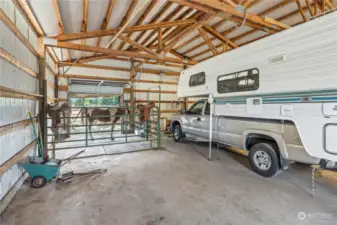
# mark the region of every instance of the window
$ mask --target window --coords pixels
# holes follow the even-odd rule
[[[197,86],[205,84],[205,73],[203,72],[201,72],[190,76],[189,85],[190,87]]]
[[[224,93],[239,92],[257,90],[259,87],[259,70],[255,68],[254,69],[244,70],[246,71],[241,71],[229,74],[219,76],[218,79],[217,85],[218,93]]]
[[[204,114],[206,115],[210,115],[210,104],[207,102]]]
[[[201,115],[202,113],[202,112],[204,105],[204,101],[199,101],[201,102],[197,102],[193,105],[191,107],[188,112],[188,114],[196,114]]]

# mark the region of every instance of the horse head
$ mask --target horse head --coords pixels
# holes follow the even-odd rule
[[[139,104],[137,105],[137,109],[138,109],[140,114],[139,118],[140,116],[140,121],[143,123],[148,120],[149,120],[150,116],[151,108],[152,110],[155,106],[155,103],[154,102],[150,102],[145,105],[141,104]]]

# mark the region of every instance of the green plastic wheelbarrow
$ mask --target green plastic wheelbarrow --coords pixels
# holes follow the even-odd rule
[[[54,159],[50,159],[46,161],[41,157],[32,157],[30,156],[23,159],[20,163],[32,179],[31,180],[31,186],[35,188],[39,188],[43,187],[46,183],[54,178],[60,173],[60,167],[68,163],[69,162],[84,151],[81,151],[64,160]]]

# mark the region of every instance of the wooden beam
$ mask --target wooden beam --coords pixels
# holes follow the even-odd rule
[[[286,24],[281,22],[269,17],[265,17],[265,21],[266,21],[279,27],[282,29],[288,29],[292,27]]]
[[[145,11],[139,18],[135,24],[135,25],[139,25],[143,23],[143,22],[152,10],[158,1],[159,0],[152,0],[150,4],[147,7]],[[133,33],[134,32],[129,32],[127,36],[129,39]],[[117,49],[122,50],[125,44],[125,42],[120,46],[121,47]]]
[[[173,19],[175,15],[176,15],[185,7],[180,5],[179,5],[172,11],[174,12],[172,12],[167,15],[166,16],[162,21],[164,22],[168,22],[172,20],[170,19]],[[147,37],[145,37],[141,43],[142,44],[146,46],[150,46],[152,44],[146,44],[150,42],[153,37],[155,37],[156,31],[157,30],[154,30],[147,35]],[[181,17],[180,18],[176,18],[176,20],[180,20],[184,18]]]
[[[1,8],[0,10],[0,21],[4,21],[3,22],[13,33],[27,48],[29,50],[36,56],[38,56],[38,54],[34,47],[31,44],[22,34],[20,30],[17,27],[11,20],[4,12]]]
[[[109,81],[124,82],[130,82],[134,81],[136,83],[145,83],[162,84],[171,85],[175,85],[179,84],[177,82],[165,81],[146,80],[143,79],[139,80],[134,80],[127,78],[106,77],[100,76],[89,76],[85,75],[67,74],[63,75],[63,74],[59,77],[78,79],[97,80]]]
[[[116,0],[110,0],[109,3],[109,4],[106,14],[105,19],[104,17],[103,22],[101,26],[101,30],[105,30],[107,27],[108,23],[110,20],[111,14],[114,7],[115,1]],[[100,47],[101,40],[101,36],[100,38],[99,36],[98,41],[96,46],[99,47]]]
[[[163,39],[162,34],[162,28],[158,28],[158,47],[157,51],[159,52],[161,48],[162,49],[163,48],[162,37]]]
[[[54,64],[58,64],[58,60],[56,56],[54,51],[53,51],[51,47],[48,47],[47,49],[47,53],[50,57],[54,63]]]
[[[58,25],[59,33],[63,34],[64,33],[65,33],[63,22],[59,7],[59,3],[58,1],[60,0],[52,0],[55,13],[56,13],[56,19],[57,17]],[[71,59],[70,52],[69,50],[66,50],[68,59]]]
[[[210,26],[208,25],[206,25],[204,26],[206,31],[217,38],[224,43],[228,43],[231,47],[236,48],[239,46],[237,45],[233,42],[227,38],[222,35]]]
[[[162,91],[157,90],[153,90],[139,89],[134,89],[133,92],[142,93],[154,93],[169,94],[176,94],[176,91],[172,91],[160,90]],[[124,93],[130,93],[130,88],[124,88]]]
[[[100,69],[117,71],[121,71],[130,72],[130,68],[115,67],[109,66],[98,65],[86,64],[74,63],[70,63],[66,62],[61,64],[60,67],[67,66],[83,68]],[[136,72],[139,72],[151,74],[156,74],[158,75],[162,73],[168,76],[180,76],[180,73],[171,71],[159,70],[143,68],[135,68]]]
[[[30,7],[28,2],[25,0],[12,0],[15,5],[16,5],[18,9],[22,11],[25,18],[27,18],[28,21],[27,21],[31,26],[38,37],[40,37],[44,36],[44,32],[41,27],[39,23],[35,17]]]
[[[49,37],[51,38],[55,38],[59,41],[66,41],[77,40],[96,37],[109,36],[117,34],[119,30],[118,28],[112,28],[114,29],[110,29],[93,31],[74,33],[70,33],[58,34],[60,35]],[[141,31],[145,31],[153,29],[157,29],[161,27],[163,28],[166,27],[180,26],[189,25],[196,22],[195,21],[194,19],[189,19],[187,20],[181,20],[169,22],[162,22],[147,24],[138,25],[130,27],[128,27],[122,32],[124,33]]]
[[[131,61],[127,58],[120,57],[107,54],[102,54],[94,56],[89,56],[81,58],[78,62],[79,63],[84,63],[89,62],[106,59],[116,60],[121,61],[129,62]],[[180,68],[182,69],[186,67],[185,66],[180,64],[166,63],[159,63],[155,61],[145,60],[138,59],[134,59],[135,62],[154,65],[164,65],[169,67]],[[64,62],[73,62],[68,60]],[[63,62],[59,63],[62,64],[62,63]]]
[[[298,8],[300,11],[300,13],[304,21],[307,21],[307,19],[303,10],[301,4],[299,0],[296,0],[296,5],[297,3]]]
[[[30,119],[26,119],[14,123],[8,124],[1,126],[0,127],[0,136],[2,136],[12,132],[16,130],[18,130],[26,127],[30,125],[31,125],[31,123]],[[37,117],[34,117],[33,120],[36,124],[37,120]]]
[[[14,89],[5,87],[4,86],[0,86],[0,97],[4,97],[20,99],[38,100],[39,100],[44,97],[42,96],[44,95],[40,95],[32,93],[26,92],[19,90]]]
[[[210,21],[213,17],[211,16],[207,16],[207,14],[204,18],[192,25],[186,29],[174,38],[173,39],[173,40],[160,51],[164,52],[168,52],[182,39],[189,34],[195,30],[193,29],[199,28],[199,27],[204,25]]]
[[[60,85],[59,87],[59,91],[63,91],[68,92],[69,88],[68,85]]]
[[[214,56],[218,55],[218,53],[215,48],[211,41],[202,27],[198,28],[198,30],[200,34],[204,40],[207,44],[209,48],[212,52]]]
[[[312,9],[311,4],[309,0],[305,0],[306,2],[306,4],[309,10],[310,14],[312,17],[316,15],[315,14],[313,8]]]
[[[157,22],[162,15],[166,13],[166,12],[170,7],[173,3],[168,1],[166,1],[165,5],[161,8],[159,12],[153,17],[149,23],[149,24]],[[146,32],[144,29],[134,40],[137,42],[143,37]],[[131,45],[130,47],[126,50],[130,50],[131,49]]]
[[[126,51],[114,50],[112,49],[100,48],[92,46],[82,45],[69,43],[61,42],[57,42],[56,44],[52,43],[46,45],[62,48],[77,50],[91,52],[95,52],[114,55],[115,56],[122,56],[132,58],[136,58],[141,59],[139,58],[146,59],[150,59],[165,62],[177,63],[182,64],[187,64],[192,65],[197,64],[197,61],[186,60],[182,60],[174,58],[168,57],[164,57],[147,54],[134,52]]]
[[[27,73],[35,78],[37,78],[37,72],[36,72],[26,65],[17,59],[9,53],[4,49],[0,47],[0,57],[4,59],[21,70]]]
[[[242,5],[246,8],[248,7],[255,1],[257,0],[255,0],[248,0]]]
[[[127,43],[128,43],[137,48],[141,50],[150,54],[158,56],[158,54],[150,49],[134,41],[126,36],[122,35],[121,34],[118,38],[122,40]]]
[[[163,32],[163,41],[162,39],[163,45],[168,42],[183,30],[184,30],[189,26],[187,25],[184,26],[176,27],[172,29],[173,28],[164,28]],[[175,20],[192,19],[193,19],[197,20],[199,15],[204,13],[201,13],[197,11],[192,14],[189,16],[188,15],[194,10],[192,9],[188,9],[183,12],[183,13],[178,16],[180,17],[175,18]],[[154,39],[145,46],[151,47],[154,46],[154,45],[158,39],[154,38],[152,38]],[[149,40],[151,38],[150,36]],[[187,15],[188,17],[186,17]],[[153,36],[155,36],[154,34]]]
[[[36,140],[33,141],[17,153],[11,158],[5,162],[0,166],[0,176],[1,176],[14,165],[17,164],[20,160],[24,158],[28,152],[29,151],[34,147],[36,146]]]

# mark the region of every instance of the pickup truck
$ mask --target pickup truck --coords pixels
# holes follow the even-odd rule
[[[252,118],[213,115],[213,128],[212,141],[242,149],[249,151],[248,156],[250,164],[253,170],[259,174],[266,177],[271,177],[277,175],[283,170],[287,169],[290,161],[294,161],[309,164],[324,164],[324,160],[310,156],[304,149],[300,136],[294,123],[290,121],[282,121],[270,119]],[[209,141],[210,105],[207,100],[199,100],[190,109],[179,114],[173,115],[171,122],[170,128],[173,133],[173,137],[176,142],[180,142],[186,139],[197,141]]]

